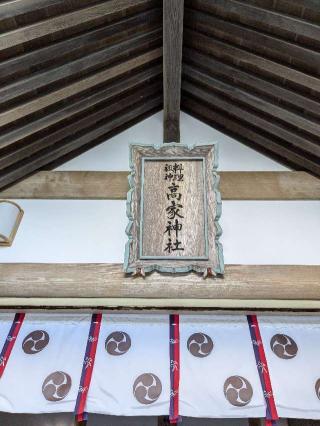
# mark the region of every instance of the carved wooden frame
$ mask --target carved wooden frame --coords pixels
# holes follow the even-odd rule
[[[221,196],[218,188],[219,184],[219,177],[216,172],[218,161],[218,145],[214,143],[209,145],[196,145],[190,146],[173,143],[161,145],[143,145],[131,144],[130,149],[130,165],[131,173],[128,177],[130,190],[127,195],[127,216],[129,220],[126,230],[128,238],[125,251],[124,268],[125,273],[139,273],[143,275],[147,272],[156,271],[168,273],[183,273],[194,271],[208,275],[224,274],[224,266],[222,246],[219,240],[222,232],[219,223],[221,212]],[[203,160],[203,165],[205,188],[205,235],[208,242],[208,252],[205,258],[159,258],[140,258],[140,240],[142,215],[141,210],[143,203],[143,165],[145,159],[155,158],[173,160],[181,157],[188,159]]]

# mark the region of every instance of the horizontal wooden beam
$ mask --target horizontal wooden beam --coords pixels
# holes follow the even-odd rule
[[[287,316],[290,315],[313,315],[320,310],[320,301],[306,300],[280,300],[268,299],[262,300],[240,299],[180,299],[144,298],[94,298],[74,297],[70,298],[60,297],[40,297],[36,298],[22,297],[0,297],[0,312],[21,310],[29,312],[37,311],[60,310],[71,312],[77,310],[81,310],[81,312],[99,310],[106,312],[115,311],[127,311],[134,312],[149,311],[161,313],[171,313],[198,314],[202,315],[210,313],[218,313],[234,315],[239,314],[247,315],[260,313],[266,315],[271,315],[283,313]]]
[[[220,172],[221,180],[220,186],[223,199],[228,200],[320,200],[320,179],[305,172],[294,172],[291,171],[287,172]]]
[[[227,265],[224,278],[209,279],[205,280],[195,273],[171,276],[169,281],[166,274],[153,273],[145,278],[125,276],[122,264],[19,264],[0,264],[0,307],[9,306],[48,306],[73,307],[138,308],[197,308],[252,309],[256,308],[271,309],[320,309],[320,266]]]
[[[84,171],[59,171],[53,172],[42,171],[5,190],[0,192],[0,198],[18,199],[125,199],[128,189],[128,171],[110,172]],[[320,179],[303,172],[220,172],[221,179],[220,187],[223,200],[320,200]]]

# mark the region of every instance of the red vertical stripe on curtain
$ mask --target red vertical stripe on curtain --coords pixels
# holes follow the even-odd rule
[[[99,336],[102,319],[102,314],[93,314],[92,316],[88,339],[83,364],[78,393],[75,409],[75,413],[76,421],[81,422],[87,420],[87,414],[85,411],[85,406],[90,385],[94,366],[96,352]]]
[[[0,356],[0,377],[2,377],[8,362],[19,332],[23,323],[25,317],[25,313],[16,313],[15,316],[7,337],[2,349]]]
[[[179,414],[179,395],[180,373],[180,336],[179,319],[179,315],[173,314],[169,318],[170,326],[170,342],[169,346],[170,350],[170,407],[169,420],[171,424],[175,424],[181,421],[181,418]]]

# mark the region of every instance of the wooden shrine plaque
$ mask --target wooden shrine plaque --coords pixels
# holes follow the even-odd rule
[[[128,236],[124,264],[125,272],[148,272],[155,270],[162,272],[187,272],[192,270],[204,273],[223,274],[223,260],[222,249],[219,239],[221,232],[218,222],[221,209],[221,200],[218,188],[219,178],[215,172],[217,163],[217,145],[200,145],[191,147],[179,144],[166,144],[160,146],[138,145],[131,145],[131,156],[130,160],[131,172],[129,179],[130,187],[127,200],[127,212],[129,223],[126,231]]]

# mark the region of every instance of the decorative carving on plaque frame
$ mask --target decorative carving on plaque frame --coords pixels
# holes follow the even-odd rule
[[[219,223],[221,212],[221,196],[218,188],[220,179],[216,172],[218,161],[218,144],[188,146],[183,144],[170,143],[161,145],[140,145],[134,144],[130,146],[130,165],[131,173],[128,178],[130,187],[127,197],[127,214],[129,221],[126,230],[128,238],[125,251],[124,272],[143,274],[154,270],[169,273],[183,273],[194,271],[208,275],[224,274],[224,267],[222,246],[219,240],[222,232]]]

